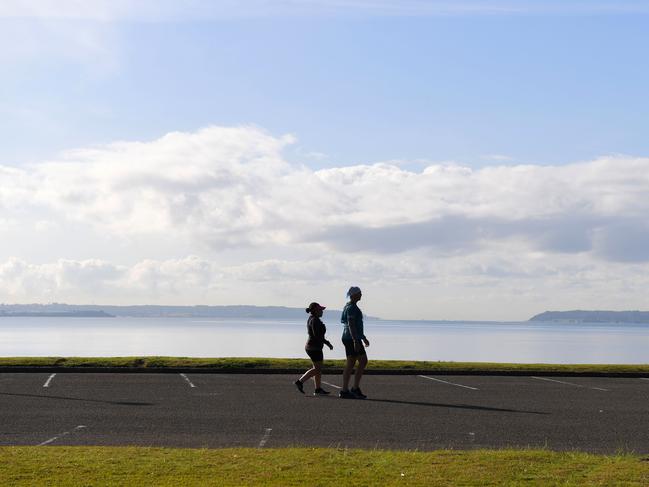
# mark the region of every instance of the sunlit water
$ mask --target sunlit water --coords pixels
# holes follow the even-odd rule
[[[131,356],[154,355],[200,357],[238,356],[275,357],[305,357],[303,348],[306,337],[305,321],[272,321],[252,319],[180,318],[81,318],[1,317],[0,322],[0,356]],[[649,363],[649,325],[631,324],[573,324],[517,322],[495,323],[380,321],[366,321],[365,332],[371,343],[368,352],[370,358],[383,359],[541,363]],[[344,351],[340,342],[341,324],[327,322],[327,336],[336,348],[331,352],[325,349],[325,358],[343,358]]]

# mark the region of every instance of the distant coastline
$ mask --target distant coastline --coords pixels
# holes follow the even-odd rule
[[[189,306],[141,305],[126,306],[104,305],[75,305],[58,303],[50,304],[0,304],[0,317],[129,317],[154,318],[198,318],[269,319],[302,319],[306,320],[307,316],[304,308],[293,308],[278,306],[258,306],[246,305],[212,306],[203,305]],[[326,309],[324,316],[327,320],[339,320],[341,311],[334,309]],[[369,319],[378,319],[370,316],[365,317]]]
[[[607,311],[603,310],[599,311],[589,310],[572,310],[570,311],[546,311],[532,317],[529,321],[556,322],[579,323],[626,323],[649,324],[649,311]]]
[[[148,305],[117,306],[113,305],[77,305],[58,303],[50,304],[0,304],[0,317],[61,317],[70,318],[81,317],[104,318],[124,317],[135,318],[221,318],[275,320],[287,320],[306,319],[305,309],[276,306],[233,305],[211,306],[206,305],[186,306]],[[571,311],[546,311],[530,318],[528,322],[583,323],[620,323],[649,324],[649,311],[569,310]],[[341,311],[336,309],[326,309],[324,319],[328,321],[339,321]],[[396,320],[435,323],[467,323],[467,320]],[[380,318],[366,315],[366,319],[381,320]],[[477,323],[492,323],[488,320],[474,322]]]
[[[87,317],[110,318],[114,318],[115,316],[100,310],[96,311],[90,310],[81,311],[83,310],[76,311],[76,310],[66,312],[46,311],[24,311],[6,312],[0,309],[0,318],[5,317]]]

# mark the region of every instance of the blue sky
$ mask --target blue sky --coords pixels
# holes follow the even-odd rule
[[[523,319],[547,309],[598,308],[643,309],[649,277],[649,140],[647,136],[649,69],[645,61],[649,40],[649,2],[470,1],[378,0],[292,2],[284,0],[237,2],[125,0],[6,0],[0,7],[0,133],[0,290],[6,302],[33,302],[301,305],[316,300],[335,307],[351,282],[362,286],[369,314],[392,318]]]
[[[395,159],[455,160],[476,166],[490,163],[483,157],[500,153],[522,163],[559,164],[615,153],[646,154],[648,143],[643,124],[649,112],[649,99],[644,92],[649,83],[649,68],[642,62],[649,40],[647,13],[554,11],[550,13],[383,16],[357,13],[346,16],[343,9],[330,15],[310,14],[177,21],[172,18],[161,22],[4,18],[1,23],[15,33],[19,44],[31,37],[35,47],[22,58],[14,56],[0,83],[5,115],[0,123],[7,141],[0,150],[3,160],[16,163],[51,156],[63,149],[112,141],[148,138],[173,130],[194,130],[206,125],[257,124],[274,133],[295,133],[301,150],[328,155],[310,163],[336,165]],[[83,46],[84,38],[61,33],[77,29],[87,33],[96,47]],[[37,125],[56,128],[34,134]],[[50,34],[38,30],[52,25]],[[31,118],[24,112],[39,112]]]

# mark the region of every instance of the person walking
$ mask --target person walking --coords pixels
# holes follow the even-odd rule
[[[326,327],[321,318],[326,307],[322,306],[316,302],[312,302],[306,310],[310,315],[307,322],[308,339],[305,345],[305,351],[310,358],[313,364],[312,368],[308,370],[298,379],[294,383],[300,393],[304,393],[303,383],[313,376],[315,387],[314,395],[326,395],[331,393],[321,387],[321,372],[323,361],[323,346],[327,345],[331,351],[333,347],[329,341],[325,339]]]
[[[344,346],[347,359],[343,374],[343,385],[338,397],[347,398],[365,399],[367,396],[363,394],[360,388],[360,382],[367,364],[368,360],[366,351],[364,347],[369,347],[370,343],[364,334],[363,315],[357,304],[361,299],[362,295],[361,289],[356,286],[351,286],[347,293],[349,301],[345,306],[342,313],[341,320],[343,327],[342,341]],[[357,363],[356,371],[354,377],[354,384],[350,391],[349,386],[352,371]]]

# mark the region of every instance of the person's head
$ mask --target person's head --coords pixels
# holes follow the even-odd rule
[[[351,302],[357,302],[361,299],[362,295],[361,289],[357,286],[353,286],[348,289],[347,295],[349,298]]]
[[[306,312],[312,314],[312,315],[317,317],[321,317],[323,313],[323,310],[327,308],[323,306],[316,302],[312,302],[306,309]]]

